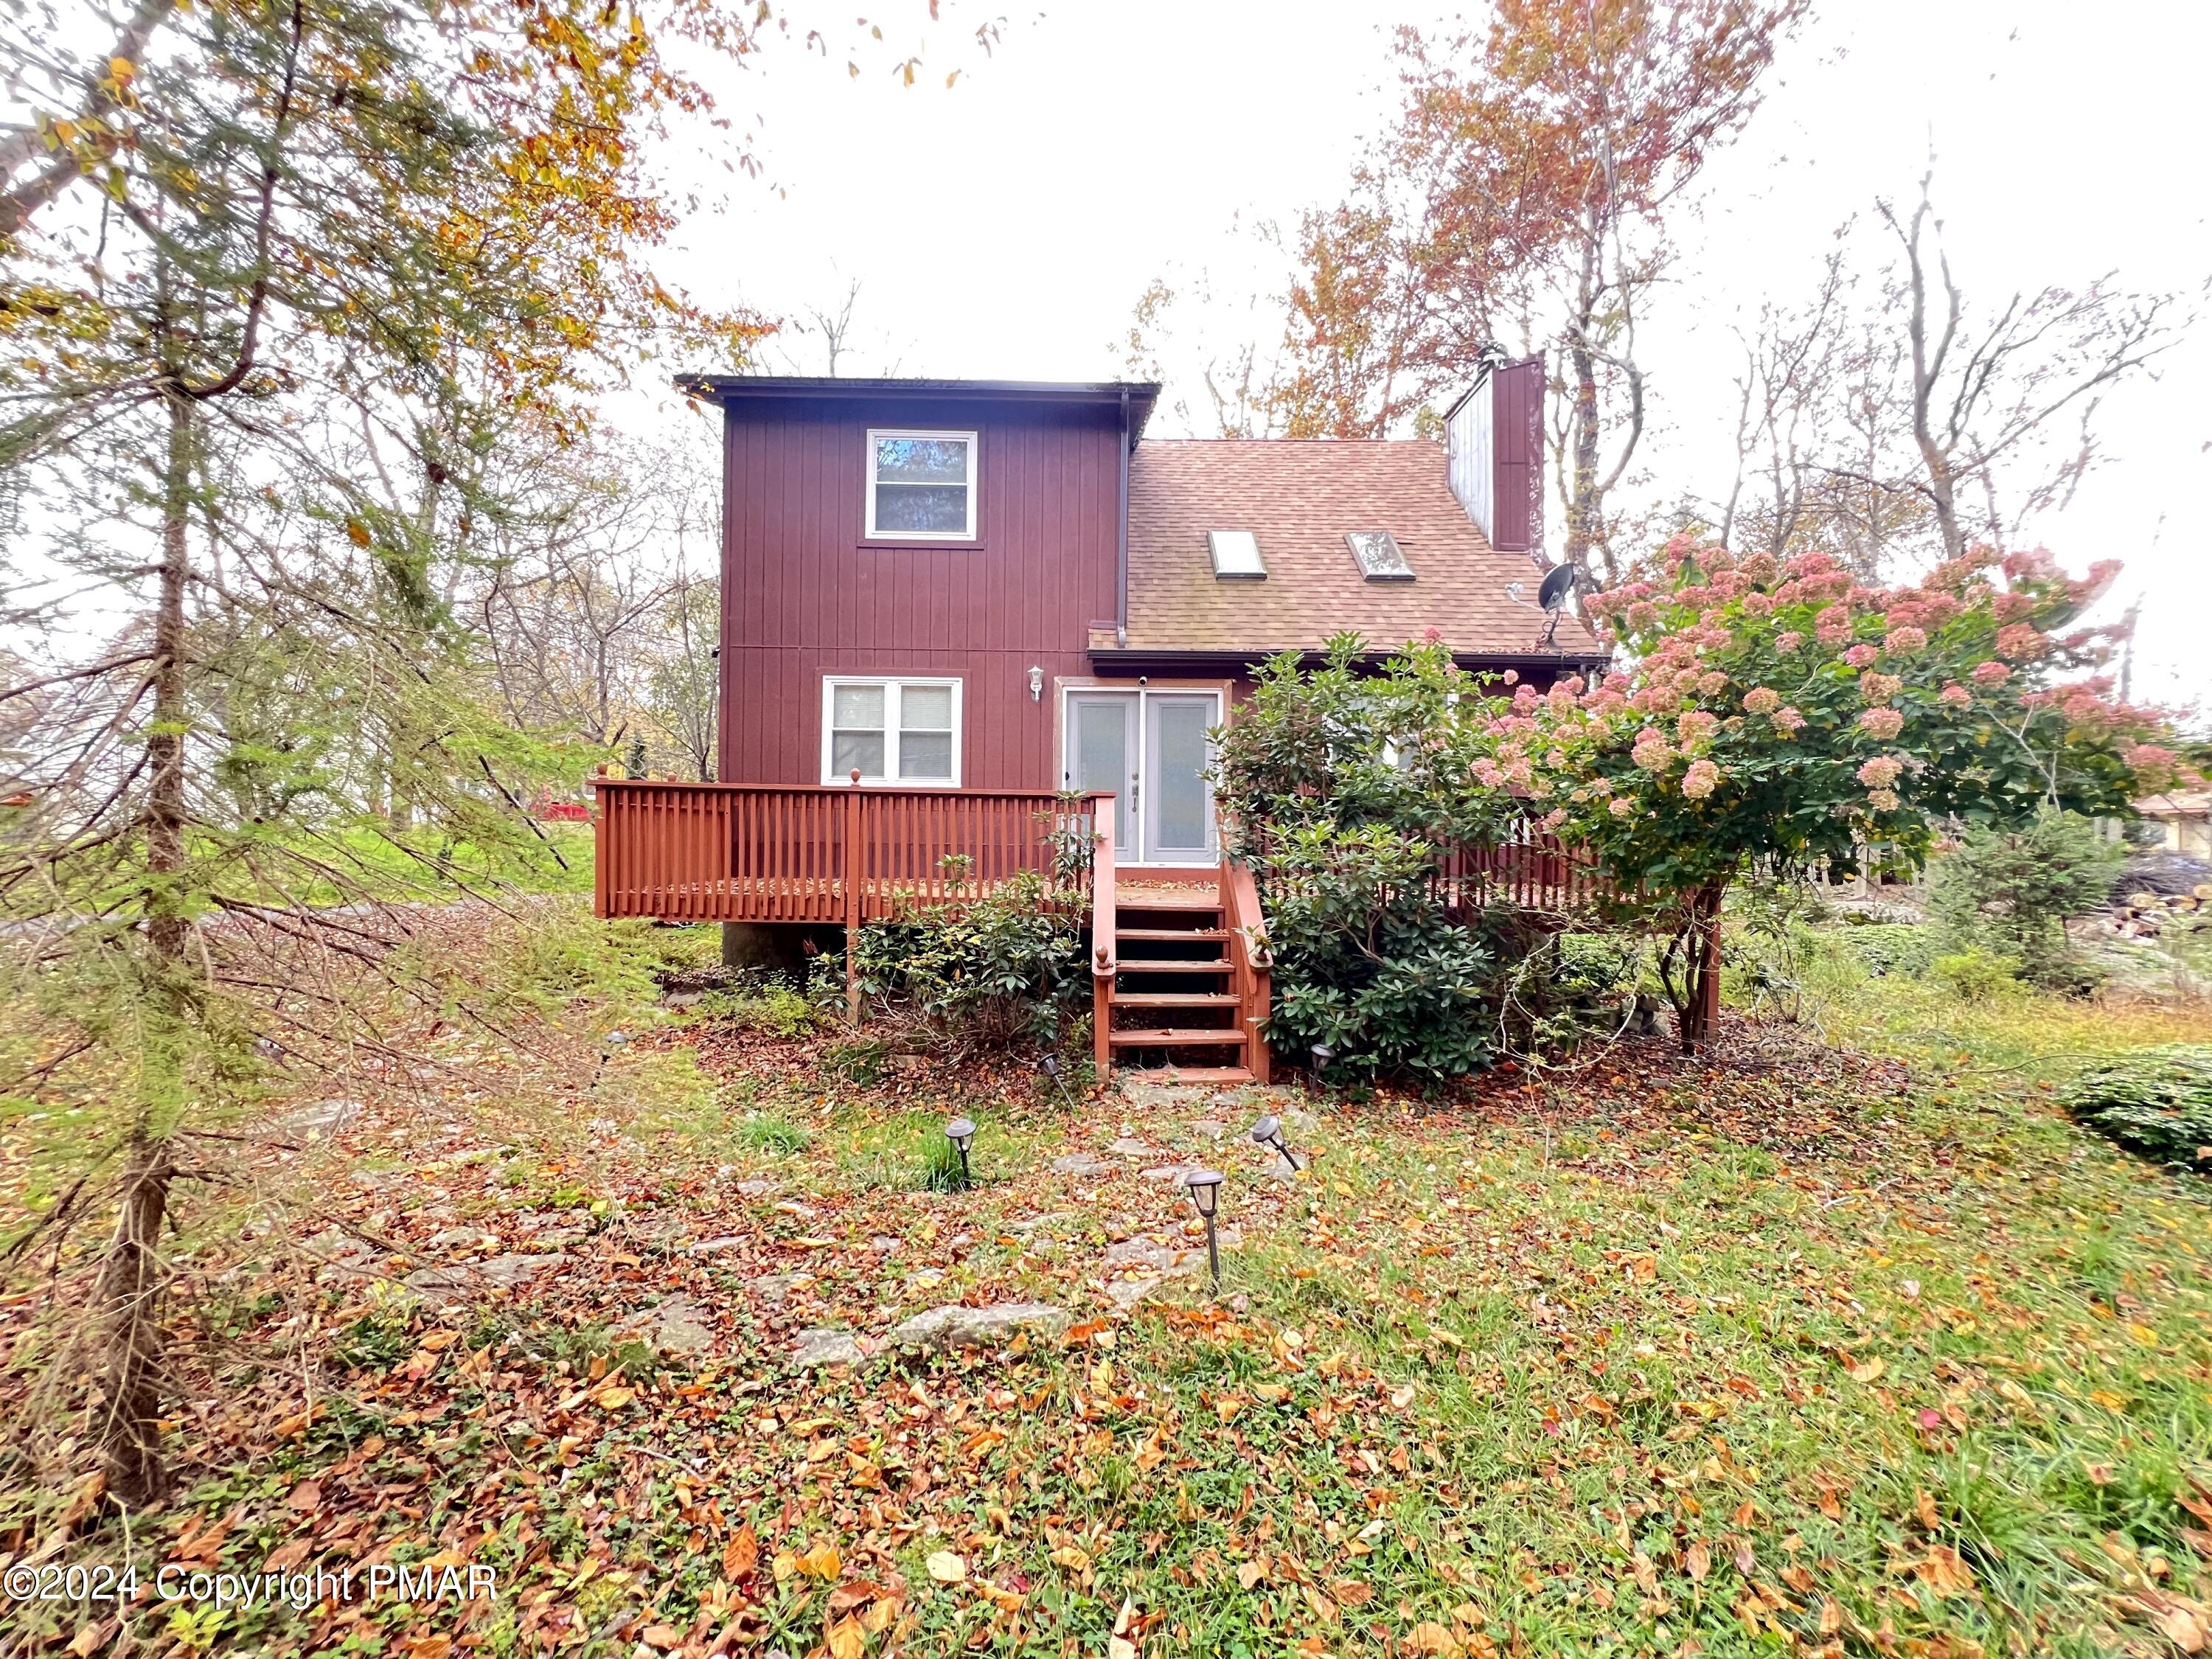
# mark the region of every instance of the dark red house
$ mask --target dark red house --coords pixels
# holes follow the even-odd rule
[[[725,411],[720,784],[621,784],[602,791],[599,910],[761,926],[848,926],[920,898],[960,895],[1043,860],[1038,815],[1082,816],[1061,792],[1114,796],[1111,817],[1101,810],[1106,908],[1091,918],[1101,957],[1100,1055],[1148,1051],[1264,1066],[1249,1022],[1255,972],[1233,872],[1221,866],[1207,781],[1208,742],[1260,660],[1355,629],[1383,653],[1435,631],[1463,665],[1546,679],[1603,661],[1588,635],[1570,626],[1553,645],[1533,600],[1540,565],[1540,362],[1500,365],[1449,412],[1446,442],[1147,440],[1157,386],[701,376],[684,388]]]

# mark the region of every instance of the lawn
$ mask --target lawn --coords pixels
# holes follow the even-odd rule
[[[471,945],[483,967],[543,978],[526,1031],[440,1019],[408,1030],[421,1062],[240,1153],[251,1204],[204,1206],[181,1250],[189,1279],[176,1431],[185,1495],[131,1532],[142,1581],[165,1560],[246,1571],[342,1561],[490,1566],[493,1597],[247,1607],[19,1607],[58,1650],[204,1653],[953,1654],[2176,1653],[2212,1637],[2212,1184],[2154,1171],[2079,1132],[2045,1103],[2050,1085],[2117,1045],[2212,1037],[2212,1013],[2014,1000],[1969,1006],[1917,982],[1832,975],[1810,1025],[1731,1020],[1715,1054],[1690,1063],[1656,1040],[1595,1051],[1563,1073],[1494,1073],[1455,1099],[1141,1089],[1072,1104],[1027,1066],[955,1067],[796,1019],[787,998],[654,1004],[650,974],[704,940],[567,922],[521,924]],[[58,1562],[119,1562],[126,1543],[78,1488],[15,1499],[0,1549]],[[886,1338],[903,1320],[944,1304],[1040,1304],[1058,1315],[975,1347],[902,1353]],[[1192,1207],[1167,1171],[1200,1161],[1223,1170],[1224,1282],[1215,1295]],[[40,1279],[24,1273],[5,1306],[20,1363],[57,1340]],[[1283,1114],[1307,1169],[1283,1181],[1243,1133],[1262,1109]],[[939,1127],[955,1111],[978,1118],[972,1188],[949,1191]],[[850,1363],[793,1368],[801,1332],[830,1332]],[[37,1405],[19,1362],[5,1386],[19,1421]]]

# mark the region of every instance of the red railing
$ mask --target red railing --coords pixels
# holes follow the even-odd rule
[[[1248,1034],[1247,1062],[1256,1083],[1264,1085],[1270,1082],[1269,1049],[1263,1029],[1270,1011],[1273,958],[1267,935],[1264,916],[1254,875],[1245,864],[1224,858],[1219,876],[1224,927],[1229,932],[1227,957],[1231,965],[1229,988],[1238,997],[1237,1024]]]
[[[1560,914],[1583,909],[1613,890],[1589,853],[1568,848],[1552,834],[1523,828],[1503,842],[1448,849],[1431,884],[1449,906],[1472,909],[1505,903],[1535,912]]]
[[[1050,836],[1085,827],[1092,814],[1088,802],[1069,802],[1048,791],[915,790],[599,781],[595,910],[602,917],[641,917],[677,921],[854,923],[933,903],[971,901],[1023,870],[1050,875],[1056,851]]]

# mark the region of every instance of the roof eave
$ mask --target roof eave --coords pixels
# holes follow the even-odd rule
[[[688,374],[676,376],[675,386],[688,395],[724,404],[756,400],[896,399],[938,402],[966,401],[1120,407],[1126,394],[1132,410],[1132,438],[1140,434],[1162,388],[1158,382],[1065,382],[979,380],[942,380]]]

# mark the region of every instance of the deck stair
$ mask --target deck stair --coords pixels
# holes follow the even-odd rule
[[[1267,978],[1264,950],[1255,967],[1252,928],[1257,916],[1256,896],[1237,891],[1237,871],[1224,862],[1220,870],[1181,882],[1127,880],[1101,870],[1093,914],[1094,1016],[1100,1077],[1118,1067],[1163,1080],[1231,1085],[1267,1079],[1265,1043],[1257,1026],[1267,1012]]]

